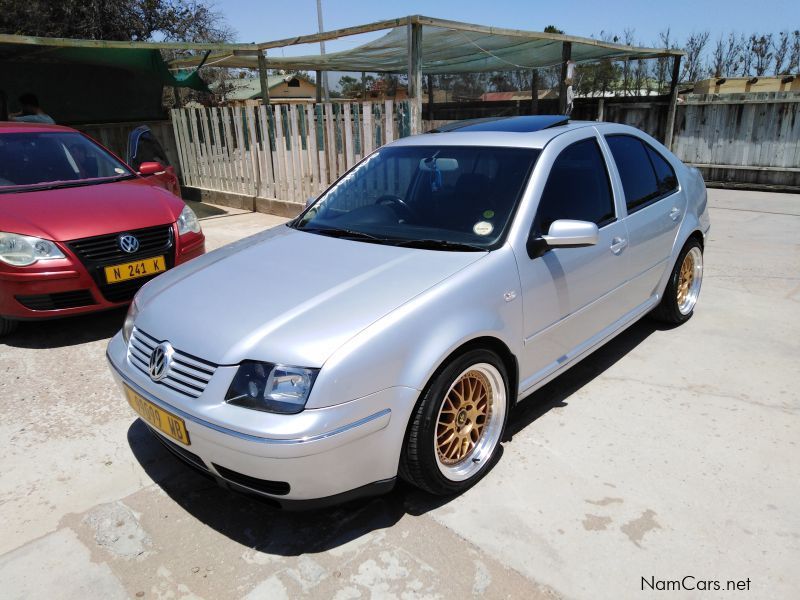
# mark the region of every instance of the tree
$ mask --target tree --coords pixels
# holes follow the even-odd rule
[[[773,41],[772,45],[774,60],[774,75],[778,76],[787,74],[790,72],[788,69],[784,70],[784,63],[789,56],[790,47],[789,42],[790,40],[789,33],[784,31],[785,32],[779,32],[777,40]]]
[[[691,82],[697,81],[705,72],[703,61],[703,52],[710,35],[708,31],[702,31],[697,33],[692,33],[687,40],[684,46],[686,54],[684,57],[680,81]]]
[[[787,72],[792,73],[800,71],[800,30],[794,30],[791,35],[791,39],[789,57]]]
[[[742,60],[742,46],[733,33],[728,33],[727,41],[721,34],[717,41],[712,56],[712,63],[710,69],[710,74],[714,77],[729,77],[734,75],[737,71]]]
[[[671,63],[672,59],[668,57],[660,57],[655,61],[654,70],[654,77],[656,81],[657,89],[658,93],[663,93],[665,89],[666,83],[670,75]],[[671,30],[668,28],[659,33],[659,42],[654,45],[667,49],[671,49],[675,47],[674,41],[671,37]]]
[[[772,34],[758,35],[760,34],[751,34],[749,41],[749,49],[753,57],[753,68],[757,77],[763,76],[766,72],[771,62],[773,54],[771,50],[772,44]]]
[[[165,40],[199,41],[223,41],[233,38],[233,31],[226,25],[222,16],[203,0],[60,0],[56,2],[48,0],[4,0],[0,18],[0,33],[90,39],[143,41],[152,40],[156,33]]]

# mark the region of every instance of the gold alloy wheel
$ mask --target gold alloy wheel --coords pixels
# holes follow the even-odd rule
[[[492,388],[485,374],[477,370],[468,370],[462,374],[450,389],[444,400],[437,422],[436,436],[436,447],[438,459],[443,465],[450,466],[457,465],[469,457],[481,440],[486,426],[492,417]]]
[[[689,291],[693,282],[695,267],[693,255],[690,251],[685,257],[680,270],[679,279],[677,289],[677,301],[679,306],[685,305]]]
[[[678,275],[676,294],[677,305],[679,312],[683,315],[687,315],[691,313],[695,306],[698,298],[702,281],[703,271],[703,257],[701,249],[697,246],[693,246],[687,253],[681,265]]]

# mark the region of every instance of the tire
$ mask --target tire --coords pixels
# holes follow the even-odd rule
[[[498,355],[489,350],[475,349],[456,357],[435,375],[420,398],[411,417],[401,455],[399,473],[402,478],[425,491],[438,495],[451,495],[461,493],[479,481],[491,468],[499,456],[500,443],[506,424],[511,396],[506,368]]]
[[[0,317],[0,337],[4,336],[12,332],[17,329],[18,323],[17,321],[10,320]]]
[[[703,250],[698,240],[692,238],[683,247],[674,266],[664,293],[660,303],[651,314],[656,319],[670,324],[679,325],[688,320],[692,316],[699,295],[703,273]]]

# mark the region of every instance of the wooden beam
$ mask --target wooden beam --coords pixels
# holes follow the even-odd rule
[[[680,68],[681,56],[678,55],[673,58],[673,66],[671,76],[669,106],[665,134],[664,145],[671,151],[674,132],[674,127],[676,114],[678,90],[678,85],[680,73]]]
[[[319,70],[315,71],[316,95],[316,102],[321,104],[322,100],[322,71]]]
[[[259,77],[262,96],[262,103],[267,106],[270,104],[269,87],[265,53],[259,52],[258,57],[259,73]]]
[[[430,121],[434,119],[433,113],[434,107],[434,91],[432,75],[428,74],[427,77],[427,83],[428,105],[428,117]]]
[[[56,47],[83,48],[145,49],[150,50],[158,49],[173,50],[212,50],[232,52],[236,51],[251,52],[258,51],[258,46],[253,44],[215,43],[163,42],[112,41],[106,40],[92,40],[13,35],[7,34],[0,34],[0,44],[30,45]]]
[[[530,108],[532,116],[538,114],[538,79],[539,81],[538,69],[532,69],[531,74],[531,106]]]
[[[571,60],[571,53],[572,43],[568,41],[564,41],[562,44],[562,58],[559,85],[559,114],[566,114],[566,105],[567,85],[566,81],[568,70],[568,61]]]
[[[422,116],[421,112],[422,106],[422,81],[421,62],[422,40],[422,25],[411,23],[407,24],[408,42],[408,95],[411,112],[410,127],[412,136],[422,132]]]
[[[366,73],[362,71],[361,75],[362,93],[362,100],[366,100],[367,99],[366,78]]]
[[[257,48],[264,49],[319,42],[354,35],[399,27],[409,24],[410,17],[403,17],[401,18],[379,21],[363,25],[344,28],[330,31],[259,43]]]

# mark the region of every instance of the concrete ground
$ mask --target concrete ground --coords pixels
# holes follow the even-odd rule
[[[695,316],[684,326],[671,330],[643,321],[520,405],[510,419],[511,438],[497,467],[477,486],[457,499],[434,499],[403,485],[387,496],[313,513],[283,514],[256,500],[222,490],[169,455],[134,417],[112,381],[103,355],[108,338],[121,327],[123,312],[25,325],[0,343],[0,501],[0,598],[293,598],[305,595],[322,598],[628,598],[657,596],[643,581],[691,580],[740,581],[750,592],[684,592],[677,597],[796,598],[799,586],[800,392],[800,196],[710,190],[713,223],[702,294]],[[210,249],[283,221],[279,218],[203,207]]]

